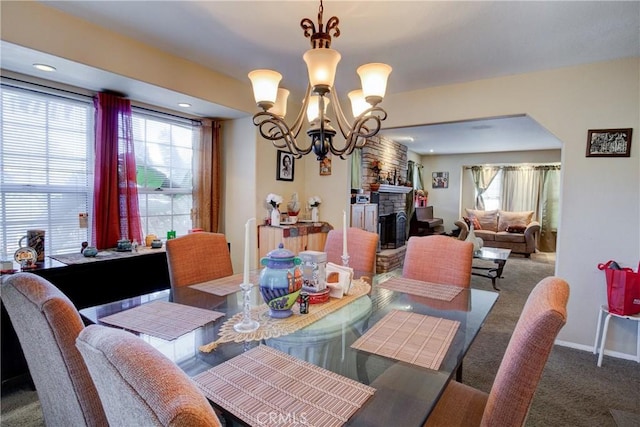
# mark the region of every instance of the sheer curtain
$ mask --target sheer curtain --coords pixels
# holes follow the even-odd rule
[[[358,148],[353,151],[351,158],[351,189],[360,189],[361,187],[362,160],[362,149]]]
[[[416,165],[414,161],[408,161],[407,180],[411,182],[413,187],[412,191],[408,192],[405,199],[405,214],[407,215],[406,228],[405,236],[409,236],[410,232],[411,222],[413,215],[415,211],[415,199],[414,201],[415,193],[414,170]]]
[[[540,166],[509,166],[503,167],[502,199],[502,209],[510,211],[534,211],[534,219],[540,223],[541,227],[538,249],[544,252],[554,252],[556,247],[556,238],[559,210],[559,199],[560,165],[544,165]]]
[[[133,139],[131,111],[131,105],[129,100],[110,93],[100,93],[94,98],[95,114],[95,167],[94,190],[94,221],[92,221],[94,245],[100,249],[116,247],[118,239],[128,239],[142,243],[142,237],[136,177],[136,166]]]
[[[539,213],[539,220],[541,224],[541,231],[539,245],[539,249],[544,252],[556,252],[556,244],[557,230],[559,218],[560,177],[560,166],[549,166],[542,168],[542,190],[538,209]]]
[[[413,186],[415,190],[419,190],[424,189],[421,170],[424,166],[415,163],[414,168],[414,173],[415,181],[413,184]]]
[[[474,166],[470,169],[476,193],[475,208],[479,210],[484,210],[485,208],[484,201],[482,195],[489,186],[499,171],[499,168],[491,167]]]
[[[537,212],[541,193],[541,171],[537,170],[530,166],[526,166],[520,167],[516,166],[514,167],[503,167],[502,196],[502,209],[508,211],[535,211],[535,218],[538,218]]]
[[[219,232],[220,218],[221,186],[221,123],[214,120],[202,119],[202,129],[199,140],[194,141],[193,174],[194,178],[193,199],[193,226],[205,230],[203,231]]]

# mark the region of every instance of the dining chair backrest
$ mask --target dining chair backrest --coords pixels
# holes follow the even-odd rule
[[[228,245],[224,234],[207,232],[196,232],[168,240],[166,244],[166,252],[171,289],[194,284],[232,275],[233,269]]]
[[[84,327],[81,317],[72,302],[56,287],[45,279],[31,273],[19,273],[2,277],[1,294],[2,301],[8,313],[24,353],[31,376],[36,388],[46,425],[75,426],[107,426],[107,420],[96,389],[85,364],[75,345],[75,340]]]
[[[408,241],[403,266],[403,277],[428,282],[466,287],[470,286],[473,255],[473,243],[441,235],[431,235],[429,236],[411,236]]]
[[[351,227],[347,229],[347,250],[349,257],[349,267],[357,271],[374,273],[376,270],[376,255],[379,236],[375,233],[370,232],[357,228]],[[330,230],[326,240],[324,250],[327,254],[327,261],[340,265],[342,265],[343,245],[343,230]]]
[[[455,381],[450,382],[423,427],[449,427],[504,426],[513,427],[524,426],[539,382],[557,336],[567,319],[566,308],[569,296],[569,285],[563,279],[556,277],[548,277],[543,279],[534,287],[527,300],[506,349],[489,393]]]
[[[220,422],[207,399],[192,381],[180,368],[147,342],[129,332],[100,325],[90,325],[81,332],[76,341],[76,345],[85,361],[102,401],[110,426],[176,426],[202,427],[219,426]]]
[[[541,376],[554,344],[557,335],[566,322],[567,316],[566,308],[569,296],[569,284],[559,277],[547,277],[536,285],[529,296],[513,332],[492,386],[482,418],[482,425],[520,426],[524,424]]]

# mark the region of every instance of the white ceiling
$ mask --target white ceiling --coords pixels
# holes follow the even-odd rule
[[[336,80],[336,88],[343,94],[359,85],[355,69],[365,62],[385,62],[393,66],[387,93],[395,93],[429,87],[640,55],[640,2],[589,1],[498,2],[488,1],[463,2],[453,1],[324,1],[324,22],[334,15],[339,18],[341,35],[333,40],[332,46],[343,54]],[[284,74],[282,85],[294,91],[301,91],[306,85],[306,69],[301,55],[310,46],[299,25],[301,19],[307,17],[316,23],[319,1],[237,1],[47,1],[43,3],[246,82],[248,71],[257,68],[273,68]],[[559,142],[527,116],[521,116],[478,122],[452,123],[384,131],[387,136],[399,135],[411,150],[426,154],[433,148],[434,154],[559,148]],[[58,72],[40,76],[93,90],[108,88],[126,93],[133,99],[175,110],[182,95],[93,70],[59,62]],[[31,64],[39,53],[3,43],[1,61],[2,69],[34,75]],[[186,99],[194,105],[190,113],[206,116],[238,117],[244,114],[205,103],[197,99]],[[50,61],[63,60],[44,57]]]

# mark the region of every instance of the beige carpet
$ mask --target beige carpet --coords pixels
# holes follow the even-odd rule
[[[25,387],[7,393],[3,390],[0,413],[0,425],[3,427],[39,427],[45,425],[42,413],[36,392]]]

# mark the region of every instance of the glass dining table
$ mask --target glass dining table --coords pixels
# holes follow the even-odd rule
[[[345,425],[364,426],[421,426],[426,420],[449,382],[456,377],[465,356],[498,298],[497,292],[465,288],[449,301],[386,288],[385,283],[401,276],[401,269],[379,274],[356,273],[354,277],[361,277],[371,286],[368,292],[312,323],[294,332],[258,340],[221,342],[213,351],[204,352],[200,350],[202,346],[219,339],[224,323],[243,312],[244,302],[242,290],[221,296],[190,287],[177,288],[172,292],[166,290],[80,310],[80,314],[86,324],[102,324],[102,318],[157,301],[166,301],[219,312],[225,315],[176,339],[168,341],[141,333],[137,333],[178,364],[189,376],[194,377],[260,345],[265,345],[375,389],[374,393],[348,420]],[[459,325],[455,331],[437,369],[426,368],[409,362],[352,347],[355,342],[392,313],[412,313],[455,322]],[[257,285],[250,290],[250,303],[255,307],[264,304]],[[212,402],[233,424],[245,424],[222,406]],[[250,274],[256,280],[258,272]],[[237,275],[239,284],[243,278]],[[294,309],[294,315],[301,316]]]

